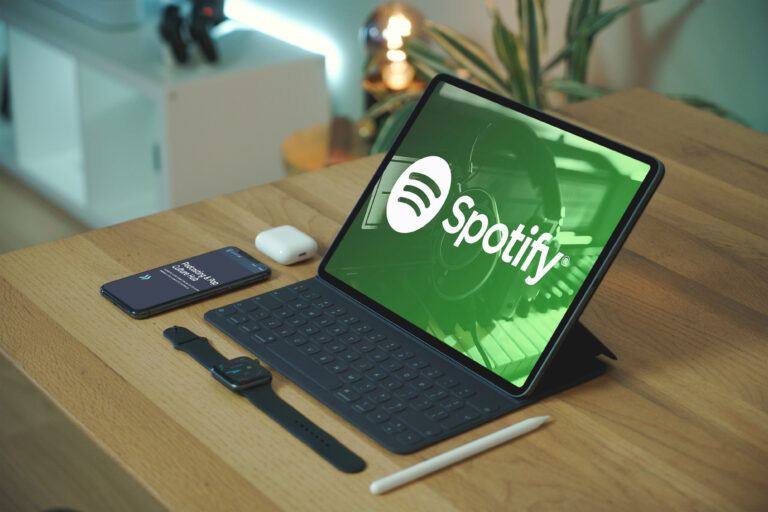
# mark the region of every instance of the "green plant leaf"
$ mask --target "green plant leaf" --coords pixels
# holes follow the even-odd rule
[[[510,93],[503,80],[493,68],[491,60],[482,48],[472,40],[446,27],[430,21],[425,21],[424,28],[438,45],[454,60],[463,67],[478,81],[488,88],[504,95],[509,95]]]
[[[544,98],[541,92],[541,76],[540,55],[542,44],[543,19],[544,15],[541,2],[537,0],[519,0],[518,7],[518,13],[520,17],[520,23],[523,41],[527,54],[528,71],[532,88],[533,95],[530,102],[531,106],[538,108],[543,107]]]
[[[503,22],[497,7],[494,3],[488,3],[488,10],[493,22],[492,35],[494,46],[497,56],[507,71],[508,77],[508,85],[512,93],[511,97],[525,104],[530,104],[532,95],[532,89],[526,65],[521,58],[521,42],[518,36],[510,31]]]
[[[579,28],[577,36],[592,37],[598,32],[606,27],[618,18],[633,9],[649,3],[657,1],[658,0],[638,0],[627,5],[608,10],[608,11],[597,13],[584,20]]]
[[[613,91],[611,91],[595,87],[578,81],[564,79],[566,80],[554,80],[547,83],[545,87],[548,89],[556,90],[567,94],[571,97],[579,99],[589,99],[594,98],[608,94]]]
[[[378,131],[375,139],[370,149],[370,154],[375,154],[386,151],[391,147],[402,128],[415,107],[415,103],[409,103],[394,111],[382,124]]]
[[[444,58],[427,45],[424,41],[416,38],[410,38],[406,40],[405,48],[409,61],[415,65],[420,64],[422,69],[427,67],[433,71],[432,75],[439,73],[455,74],[458,66],[455,62]]]
[[[728,110],[713,102],[691,94],[669,94],[668,97],[685,103],[696,108],[708,111],[718,116],[730,119],[748,127],[750,126],[746,120],[733,112]]]
[[[401,108],[403,105],[414,102],[420,98],[422,94],[421,92],[402,92],[392,94],[381,100],[369,108],[363,115],[363,119],[375,119],[388,113],[391,113]]]

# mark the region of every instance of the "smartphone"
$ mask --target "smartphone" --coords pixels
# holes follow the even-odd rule
[[[236,247],[227,247],[176,262],[104,284],[100,290],[103,295],[134,318],[144,318],[176,308],[267,279],[272,271],[269,267]]]

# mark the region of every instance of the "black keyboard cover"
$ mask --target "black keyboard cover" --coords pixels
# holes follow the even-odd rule
[[[517,408],[523,405],[441,353],[317,278],[313,278],[207,312],[205,319],[386,448],[397,453],[409,453],[465,431]]]

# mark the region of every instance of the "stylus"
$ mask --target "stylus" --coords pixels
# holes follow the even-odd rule
[[[536,429],[546,422],[551,416],[541,416],[527,419],[498,431],[403,470],[373,482],[370,487],[370,491],[374,494],[381,494],[430,474],[458,462],[523,435]]]

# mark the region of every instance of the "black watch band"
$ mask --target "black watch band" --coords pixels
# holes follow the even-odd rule
[[[340,470],[347,473],[361,472],[366,466],[362,459],[275,394],[270,385],[271,374],[259,364],[257,360],[249,358],[239,358],[228,360],[212,347],[206,338],[200,337],[183,327],[174,326],[165,330],[163,335],[171,341],[176,349],[186,352],[211,372],[214,376],[227,387],[242,394],[263,412],[303,442],[318,454]],[[229,364],[239,374],[248,376],[244,381],[240,375],[241,382],[235,382],[228,379],[226,370]]]

